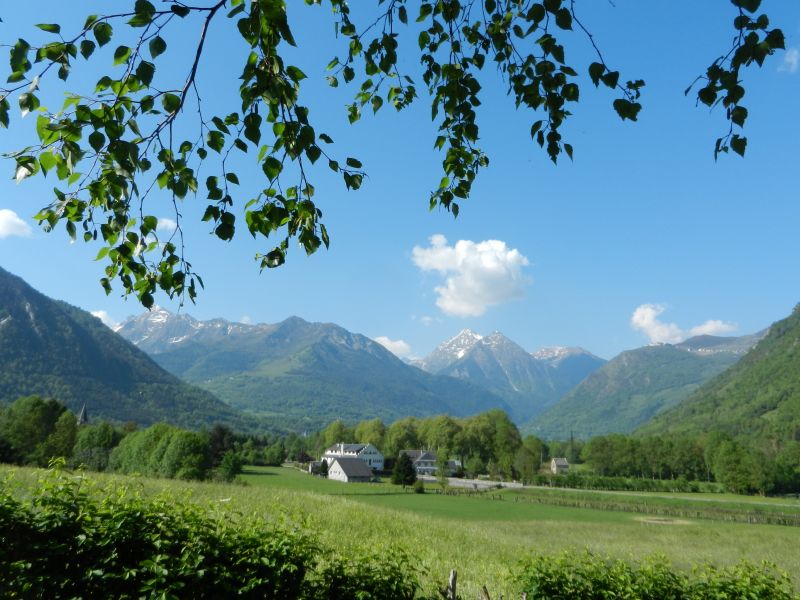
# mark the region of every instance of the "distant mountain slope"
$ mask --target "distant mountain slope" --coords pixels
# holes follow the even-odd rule
[[[76,413],[85,402],[91,417],[148,424],[161,420],[188,427],[197,427],[214,422],[223,422],[241,429],[253,426],[239,414],[207,392],[184,383],[155,364],[147,355],[103,325],[99,320],[86,312],[62,302],[49,299],[12,274],[0,268],[0,401],[8,403],[22,396],[34,394],[56,398]]]
[[[439,346],[419,363],[422,368],[441,375],[446,375],[467,381],[490,391],[503,398],[512,409],[512,417],[518,422],[523,422],[544,410],[593,371],[601,366],[605,361],[579,348],[556,348],[544,349],[533,355],[499,332],[495,332],[485,337],[467,329]]]
[[[657,414],[680,403],[704,383],[733,365],[758,338],[758,334],[736,338],[725,338],[710,336],[697,336],[677,345],[655,345],[624,352],[590,375],[580,384],[548,410],[526,425],[525,430],[542,437],[553,439],[566,439],[571,433],[581,438],[614,432],[625,433],[630,432]]]
[[[154,360],[171,372],[212,392],[234,407],[291,421],[294,427],[316,427],[337,418],[353,421],[376,417],[391,420],[411,415],[421,416],[443,413],[465,416],[495,407],[510,410],[500,397],[469,383],[446,377],[432,375],[405,363],[379,344],[362,335],[352,333],[334,324],[310,323],[295,316],[275,325],[255,325],[233,324],[220,319],[203,322],[159,310],[130,319],[120,326],[119,333],[151,349]]]
[[[643,433],[695,433],[716,430],[725,431],[736,436],[753,436],[782,439],[800,439],[800,304],[789,317],[773,324],[766,335],[734,366],[709,382],[672,410],[663,413],[637,431]]]

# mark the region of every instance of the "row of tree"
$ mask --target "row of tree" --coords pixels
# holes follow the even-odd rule
[[[72,467],[82,466],[95,471],[111,471],[161,477],[202,480],[214,477],[230,481],[242,468],[242,456],[238,449],[236,436],[228,429],[218,425],[209,431],[195,432],[162,423],[143,429],[138,429],[132,424],[121,426],[102,421],[96,423],[79,425],[76,415],[54,400],[30,396],[21,398],[5,408],[0,407],[0,462],[45,467],[53,458],[62,458]]]
[[[718,482],[734,493],[800,493],[800,440],[769,444],[749,443],[718,432],[695,436],[632,436],[616,434],[595,437],[587,441],[546,442],[532,435],[523,438],[507,414],[499,409],[460,419],[442,415],[424,418],[407,417],[387,425],[377,418],[350,426],[338,420],[312,435],[261,436],[237,434],[220,424],[207,431],[193,432],[162,423],[141,430],[132,424],[120,426],[104,422],[78,425],[76,416],[57,401],[29,395],[0,410],[0,462],[44,466],[53,458],[63,457],[71,466],[183,479],[234,478],[244,464],[280,465],[286,460],[304,462],[321,455],[325,448],[339,442],[372,443],[384,453],[390,466],[403,449],[422,448],[436,451],[441,462],[457,458],[468,476],[488,475],[500,478],[533,481],[543,464],[556,456],[566,456],[572,464],[584,462],[588,473],[604,476]]]
[[[581,457],[594,472],[600,475],[665,479],[683,478],[690,480],[720,482],[729,490],[736,493],[800,493],[800,441],[785,441],[766,444],[734,438],[725,433],[713,432],[699,436],[660,436],[640,437],[615,434],[594,437],[583,446]]]

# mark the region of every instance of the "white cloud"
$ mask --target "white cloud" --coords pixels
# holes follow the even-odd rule
[[[643,304],[635,309],[630,322],[633,328],[645,334],[651,343],[665,343],[674,344],[682,341],[689,337],[699,335],[719,335],[731,332],[738,328],[735,324],[718,320],[708,320],[702,324],[691,328],[687,332],[675,323],[662,321],[658,318],[667,308],[662,304]]]
[[[373,339],[381,345],[394,354],[399,357],[409,357],[412,353],[410,345],[403,340],[392,340],[385,336],[379,336]]]
[[[483,315],[488,308],[523,296],[525,287],[531,280],[522,271],[530,262],[518,250],[508,248],[505,242],[497,240],[485,240],[477,243],[469,240],[460,240],[451,247],[443,235],[438,234],[430,237],[430,246],[426,248],[415,246],[412,251],[412,260],[422,271],[434,271],[445,277],[444,284],[435,288],[438,297],[436,303],[443,312],[449,315],[462,317]]]
[[[157,231],[169,233],[173,233],[177,228],[177,222],[172,219],[163,217],[158,219]]]
[[[800,67],[800,50],[797,48],[789,48],[784,54],[782,63],[778,69],[781,72],[796,73]]]
[[[9,209],[0,209],[0,239],[13,236],[26,237],[30,236],[32,232],[31,227],[13,211]]]
[[[737,326],[732,323],[719,320],[709,320],[698,326],[691,328],[689,332],[691,336],[704,335],[720,335],[731,332],[736,330]]]
[[[91,311],[91,314],[99,319],[107,326],[112,329],[116,329],[116,327],[120,324],[111,317],[107,311],[103,310],[97,310],[95,311]]]
[[[636,308],[631,318],[631,326],[635,329],[643,332],[649,339],[651,343],[676,343],[682,341],[685,337],[683,331],[675,323],[666,323],[657,319],[665,310],[664,305],[648,304],[643,304]]]

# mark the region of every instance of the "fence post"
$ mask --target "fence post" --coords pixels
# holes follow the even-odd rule
[[[454,568],[450,573],[448,583],[446,588],[440,589],[440,593],[442,597],[446,600],[457,600],[457,572]]]

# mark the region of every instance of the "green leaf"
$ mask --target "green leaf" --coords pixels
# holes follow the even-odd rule
[[[558,27],[565,30],[572,30],[572,15],[569,9],[565,8],[561,8],[556,12],[556,16],[555,20]]]
[[[238,177],[235,173],[231,172],[230,172],[225,175],[226,180],[234,184],[239,185],[239,181]]]
[[[282,166],[281,162],[272,156],[268,156],[264,161],[262,167],[264,172],[271,181],[277,178],[282,170]]]
[[[747,144],[747,138],[738,135],[734,135],[730,141],[730,146],[732,150],[741,156],[744,157],[745,152]]]
[[[738,126],[742,127],[748,115],[748,111],[745,107],[741,106],[735,106],[731,112],[731,121]]]
[[[113,29],[111,25],[105,22],[97,22],[92,29],[96,40],[98,44],[102,47],[109,42],[113,34]]]
[[[95,131],[90,134],[88,139],[91,147],[97,152],[98,152],[104,147],[105,143],[105,136],[99,131]]]
[[[610,71],[601,76],[601,79],[606,86],[610,88],[616,88],[618,83],[619,77],[619,71]]]
[[[56,166],[57,160],[56,156],[50,151],[44,151],[39,157],[39,163],[43,173],[46,175],[49,170]]]
[[[614,108],[622,120],[628,119],[636,122],[638,114],[641,109],[641,104],[632,102],[625,99],[618,99],[613,102]]]
[[[161,54],[166,50],[167,46],[166,42],[159,36],[157,36],[149,42],[149,50],[152,58],[154,59]]]
[[[174,113],[179,109],[181,104],[180,97],[176,95],[171,93],[166,93],[162,98],[162,105],[167,113]]]
[[[570,83],[563,86],[562,91],[562,95],[565,100],[570,101],[577,102],[579,99],[579,88],[577,84],[573,83]]]
[[[2,98],[0,101],[0,126],[7,128],[9,125],[9,116],[10,104],[6,98]]]
[[[190,9],[188,7],[176,5],[172,4],[170,8],[172,12],[182,18],[186,16],[190,13]]]
[[[37,24],[36,27],[46,32],[57,34],[59,34],[61,30],[60,24]]]
[[[123,45],[118,47],[115,51],[114,56],[114,65],[118,65],[127,62],[131,54],[131,48]]]
[[[306,78],[306,75],[298,67],[290,66],[286,68],[287,75],[296,83]]]
[[[149,86],[152,81],[154,75],[155,67],[153,63],[146,61],[142,60],[139,64],[136,70],[136,76],[144,85]]]
[[[224,146],[224,136],[221,132],[212,130],[208,134],[207,139],[207,143],[210,148],[218,152],[221,152]]]
[[[759,8],[762,0],[731,0],[732,4],[737,7],[741,8],[748,11],[752,13],[756,12]]]
[[[355,169],[359,169],[362,168],[362,163],[358,160],[354,158],[350,157],[348,157],[346,161],[346,164],[350,167]]]
[[[601,76],[602,76],[606,69],[606,67],[602,63],[596,62],[592,62],[589,67],[589,74],[592,81],[596,87],[599,86]]]
[[[88,59],[94,51],[97,45],[91,40],[86,39],[81,42],[80,47],[80,52],[82,56],[86,59]]]

